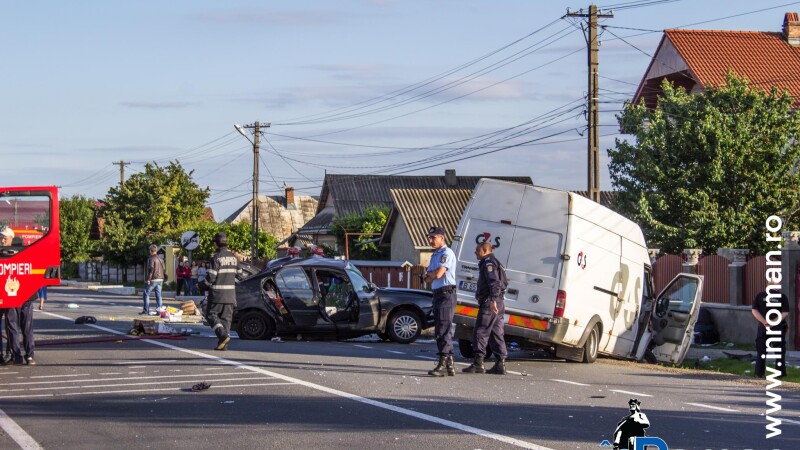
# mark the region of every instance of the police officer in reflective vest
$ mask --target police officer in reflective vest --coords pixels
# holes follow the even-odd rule
[[[235,276],[237,271],[238,263],[236,256],[227,249],[227,236],[223,233],[218,233],[213,237],[217,250],[210,261],[210,267],[207,272],[206,283],[208,287],[208,296],[205,314],[208,322],[218,338],[218,343],[214,350],[225,350],[230,339],[230,328],[236,303],[235,292]]]
[[[476,293],[479,309],[473,334],[472,346],[475,355],[474,362],[462,371],[466,373],[485,373],[484,362],[486,351],[487,341],[497,358],[495,365],[487,373],[506,375],[505,362],[507,351],[504,339],[504,292],[507,285],[504,269],[492,252],[492,245],[488,242],[483,242],[476,247],[475,253],[479,261],[479,274]]]
[[[454,252],[445,245],[445,230],[440,227],[431,227],[427,233],[428,241],[435,250],[432,255],[424,278],[425,282],[430,284],[433,291],[433,305],[435,337],[437,343],[439,359],[435,368],[429,371],[429,375],[439,377],[455,375],[453,356],[453,350],[451,329],[456,305],[456,296],[455,275],[456,265]]]

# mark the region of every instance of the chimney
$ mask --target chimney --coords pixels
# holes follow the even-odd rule
[[[800,20],[797,12],[786,12],[783,24],[783,34],[789,45],[796,47],[800,47]]]
[[[445,182],[446,186],[451,187],[455,187],[457,184],[457,180],[456,173],[455,169],[446,169],[445,172]]]
[[[294,189],[293,187],[285,186],[285,190],[286,206],[288,208],[294,205]]]

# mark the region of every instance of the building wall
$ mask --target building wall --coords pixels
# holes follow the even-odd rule
[[[407,261],[415,265],[420,264],[419,260],[420,256],[419,250],[415,249],[402,216],[398,216],[397,221],[392,232],[391,241],[390,260],[395,261]]]
[[[646,75],[646,79],[656,78],[689,69],[685,62],[669,39],[665,39],[663,44],[658,53],[658,58],[651,66],[649,71]]]

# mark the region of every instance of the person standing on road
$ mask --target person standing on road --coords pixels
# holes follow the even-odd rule
[[[150,315],[149,306],[149,301],[150,293],[155,291],[157,310],[162,309],[162,297],[161,292],[165,274],[165,264],[157,254],[157,247],[154,243],[148,247],[150,256],[147,260],[145,282],[146,284],[143,296],[143,309],[140,315]]]
[[[207,274],[207,264],[205,261],[201,261],[197,270],[197,288],[200,295],[205,295],[205,291],[204,287]]]
[[[0,351],[0,361],[3,364],[15,365],[24,364],[20,350],[19,343],[20,326],[19,317],[19,308],[2,308],[0,311],[0,319],[6,319],[0,322],[0,326],[5,326],[6,334],[6,344],[5,353],[8,357],[8,361]],[[11,246],[16,233],[10,227],[6,226],[0,232],[0,246]]]
[[[445,230],[440,227],[431,227],[427,235],[428,241],[435,250],[431,257],[430,262],[424,277],[424,282],[429,283],[433,291],[433,306],[435,337],[437,343],[439,359],[435,368],[429,371],[429,375],[439,377],[456,375],[453,361],[452,326],[456,303],[455,271],[456,267],[455,256],[452,250],[445,245]]]
[[[760,378],[765,378],[766,372],[767,344],[768,338],[773,339],[779,337],[779,346],[780,359],[775,361],[781,372],[780,377],[785,377],[787,373],[786,362],[786,319],[789,314],[789,308],[788,299],[785,294],[781,293],[779,299],[773,302],[772,296],[770,296],[770,302],[767,302],[767,291],[761,291],[754,299],[751,310],[752,314],[759,324],[757,329],[756,348],[757,354],[755,362],[755,377]],[[771,327],[767,319],[769,310],[776,310],[780,317],[780,322],[776,325]],[[770,345],[770,353],[775,353],[777,348],[776,346]],[[766,327],[770,327],[770,332],[769,334]],[[776,322],[772,318],[769,322]]]
[[[181,259],[177,268],[176,269],[176,296],[180,296],[182,291],[186,294],[186,289],[185,262]]]
[[[504,269],[493,253],[491,243],[483,242],[476,247],[475,253],[479,261],[479,272],[475,297],[479,305],[479,310],[473,332],[472,344],[475,357],[473,364],[463,370],[464,373],[486,373],[484,365],[487,343],[498,359],[488,373],[502,375],[506,374],[505,362],[507,351],[504,339],[504,293],[507,286],[507,281]]]
[[[190,275],[189,279],[190,281],[190,285],[188,291],[190,295],[195,296],[197,295],[198,271],[198,266],[196,261],[192,261],[190,269]]]
[[[207,321],[218,338],[218,343],[215,349],[221,351],[226,350],[230,337],[230,328],[236,303],[235,290],[235,280],[238,264],[236,256],[227,249],[227,236],[220,232],[213,237],[217,250],[211,259],[211,264],[208,270],[206,283],[208,290],[208,297],[205,314]]]
[[[44,302],[46,301],[47,297],[47,286],[44,286],[38,290],[39,304],[38,310],[43,310],[44,308]]]

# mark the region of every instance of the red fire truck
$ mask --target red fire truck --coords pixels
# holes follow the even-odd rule
[[[43,286],[56,285],[60,284],[60,245],[58,192],[55,186],[43,187],[0,187],[0,231],[7,227],[14,231],[14,237],[10,245],[0,247],[0,308],[13,308],[21,305],[30,298]]]

